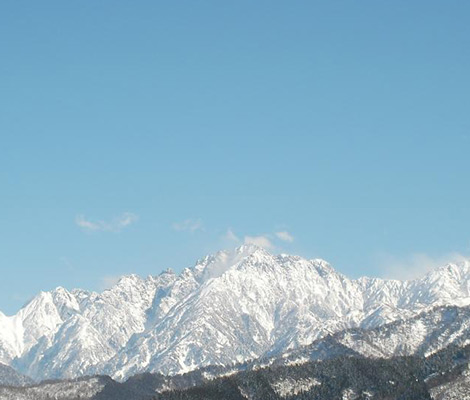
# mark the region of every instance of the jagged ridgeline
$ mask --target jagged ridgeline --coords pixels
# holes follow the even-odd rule
[[[157,276],[143,279],[133,275],[124,277],[111,289],[98,293],[60,288],[40,294],[10,318],[0,313],[0,359],[7,367],[0,398],[73,398],[78,395],[82,398],[199,398],[240,398],[303,398],[297,396],[343,396],[338,398],[353,398],[409,396],[404,388],[411,385],[416,392],[440,398],[446,384],[466,388],[466,370],[442,369],[432,372],[426,371],[431,356],[444,350],[465,348],[460,365],[466,364],[470,321],[470,263],[466,261],[441,267],[418,280],[405,282],[372,278],[349,279],[337,272],[324,260],[307,260],[296,256],[271,254],[257,246],[243,246],[233,251],[224,251],[204,258],[178,275],[169,270]],[[26,376],[38,381],[58,379],[33,386]],[[355,371],[355,387],[348,378]]]
[[[204,258],[178,275],[169,270],[157,276],[142,279],[134,275],[124,277],[112,288],[99,293],[59,288],[38,295],[15,315],[8,317],[0,313],[0,361],[35,380],[76,378],[86,375],[105,374],[122,381],[135,374],[148,371],[166,374],[180,374],[208,365],[225,365],[265,357],[272,357],[308,344],[327,335],[350,328],[367,329],[379,327],[390,322],[408,320],[439,305],[467,306],[470,302],[468,284],[470,276],[470,263],[448,264],[417,280],[405,282],[372,278],[349,279],[336,271],[324,260],[307,260],[297,256],[271,254],[255,246],[243,246],[233,251],[224,251]],[[395,354],[409,354],[425,345],[434,321],[423,321],[425,329],[410,327],[378,350],[374,344],[360,350],[361,354],[380,356]],[[358,350],[351,335],[342,339],[344,345]],[[444,346],[453,336],[441,335]],[[401,334],[408,335],[401,341]]]

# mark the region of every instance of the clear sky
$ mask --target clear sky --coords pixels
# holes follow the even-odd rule
[[[100,290],[124,273],[155,274],[168,267],[180,270],[210,252],[251,240],[277,251],[327,259],[335,268],[351,277],[366,275],[402,277],[470,251],[470,2],[466,1],[131,1],[11,1],[0,4],[0,310],[10,315],[38,291],[60,286]]]

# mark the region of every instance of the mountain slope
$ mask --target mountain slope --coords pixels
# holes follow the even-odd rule
[[[0,363],[0,386],[23,386],[33,384],[33,380],[28,377],[18,373],[12,368],[6,365]]]
[[[341,356],[362,356],[370,358],[390,358],[400,356],[430,356],[449,346],[465,347],[470,343],[470,307],[440,306],[419,314],[408,319],[396,321],[370,329],[356,328],[348,329],[319,339],[308,345],[277,355],[260,359],[253,362],[250,367],[277,365],[300,365],[305,362],[329,359]]]
[[[204,374],[197,371],[181,376],[166,377],[156,374],[145,374],[136,376],[123,383],[118,383],[107,377],[97,376],[70,380],[45,382],[25,388],[0,387],[0,398],[7,400],[46,400],[52,398],[59,400],[203,400],[242,400],[247,398],[252,400],[377,399],[439,400],[448,399],[468,400],[470,350],[470,346],[450,346],[428,357],[415,357],[403,356],[386,359],[378,358],[372,359],[360,356],[342,356],[319,362],[310,361],[300,365],[285,365],[277,364],[268,368],[261,368],[205,379]]]
[[[210,367],[175,376],[165,376],[158,374],[145,374],[133,376],[124,383],[118,383],[107,377],[96,376],[72,380],[44,382],[24,388],[0,387],[0,398],[20,400],[56,398],[62,400],[88,399],[93,400],[123,400],[220,399],[306,399],[342,398],[435,399],[468,399],[470,352],[468,325],[470,320],[470,307],[461,308],[446,306],[437,308],[404,321],[398,321],[369,330],[356,328],[325,337],[301,349],[297,349],[270,360],[263,359],[230,367]],[[410,347],[389,349],[390,338],[404,334],[420,325],[427,326],[427,340],[421,341],[426,344],[419,349]],[[387,357],[370,357],[343,345],[353,337],[351,344],[367,354],[373,344],[375,353],[380,347]]]
[[[169,373],[177,373],[187,371],[201,365],[218,364],[222,365],[257,357],[266,353],[277,354],[309,343],[320,337],[351,327],[370,328],[391,321],[410,317],[437,304],[468,304],[467,290],[459,291],[461,286],[460,277],[448,283],[458,285],[452,299],[439,297],[440,292],[434,289],[434,282],[443,283],[430,275],[421,281],[405,282],[362,279],[358,281],[352,281],[334,271],[328,264],[320,260],[310,261],[291,256],[273,256],[261,249],[257,249],[221,275],[206,281],[176,307],[158,324],[136,336],[107,366],[105,371],[119,378],[147,370]],[[468,274],[468,265],[461,265],[462,269]],[[205,265],[199,269],[205,270],[209,267]],[[427,293],[418,297],[415,293]]]
[[[281,255],[275,256],[256,246],[243,246],[233,251],[221,252],[198,261],[194,267],[185,269],[179,276],[168,270],[158,276],[142,279],[134,275],[124,277],[111,289],[98,293],[59,288],[39,295],[12,317],[7,317],[0,313],[0,361],[36,379],[77,377],[86,374],[109,374],[120,380],[139,372],[152,371],[174,374],[192,370],[205,365],[223,365],[282,353],[310,343],[327,335],[350,328],[373,328],[395,321],[408,319],[437,306],[455,305],[464,306],[469,304],[470,263],[450,264],[432,272],[421,279],[407,282],[366,278],[351,280],[336,271],[323,260],[307,260],[297,256]]]

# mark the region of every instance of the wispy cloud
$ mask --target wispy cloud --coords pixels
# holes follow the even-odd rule
[[[228,229],[223,238],[229,241],[239,242],[240,240],[236,234],[230,229]]]
[[[119,232],[130,225],[134,223],[138,220],[138,215],[128,212],[126,212],[115,218],[110,221],[99,220],[95,221],[88,219],[82,215],[78,215],[75,220],[76,224],[81,228],[86,231],[92,232],[92,231],[115,232]]]
[[[382,275],[386,278],[405,280],[409,280],[421,277],[432,270],[450,263],[457,263],[467,259],[464,255],[457,253],[452,253],[436,257],[431,256],[423,253],[416,253],[407,257],[399,258],[388,255],[383,255],[379,256],[379,268],[383,271]]]
[[[259,235],[261,236],[245,236],[244,239],[244,243],[247,244],[253,244],[264,248],[269,250],[274,248],[274,246],[271,241],[267,236]]]
[[[294,240],[294,238],[289,232],[285,231],[279,231],[281,232],[276,232],[275,234],[277,237],[278,238],[283,241],[292,243]]]
[[[292,243],[295,237],[286,231],[281,231],[273,233],[267,233],[259,235],[254,235],[238,236],[230,227],[226,232],[221,239],[228,243],[237,243],[254,244],[258,246],[262,247],[266,249],[272,250],[276,248],[275,243],[272,241],[276,239],[286,242]]]
[[[102,290],[109,289],[116,285],[121,277],[122,276],[106,275],[101,280],[101,288]]]
[[[202,219],[198,218],[199,219],[188,219],[184,221],[180,222],[176,222],[172,224],[172,228],[177,231],[183,231],[194,232],[199,230],[203,230],[203,224]]]

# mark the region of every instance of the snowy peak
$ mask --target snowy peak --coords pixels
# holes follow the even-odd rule
[[[416,304],[421,305],[444,305],[449,304],[461,306],[465,306],[470,304],[470,262],[467,260],[457,263],[451,263],[430,272],[420,279],[415,280],[405,284],[409,285],[409,295],[406,299],[408,302],[408,307],[414,307]]]
[[[42,292],[11,318],[0,313],[0,361],[12,365],[19,371],[36,379],[72,377],[95,373],[107,373],[121,380],[137,372],[152,371],[174,374],[192,370],[205,365],[222,365],[245,361],[269,354],[277,354],[309,344],[330,334],[352,328],[372,329],[394,321],[403,321],[439,306],[464,306],[470,304],[470,263],[466,261],[441,267],[414,281],[402,281],[371,278],[350,279],[334,270],[326,261],[318,259],[310,260],[286,254],[273,255],[258,246],[246,245],[230,251],[223,251],[204,257],[193,266],[177,274],[170,270],[145,278],[134,275],[124,276],[111,288],[99,293],[77,289],[70,291],[60,287],[50,292]]]
[[[232,268],[236,268],[237,265],[244,260],[250,257],[260,257],[265,254],[269,254],[263,249],[254,245],[244,245],[232,250],[220,251],[213,255],[209,255],[198,261],[194,267],[193,266],[194,275],[199,283],[203,283],[211,279],[217,278]]]

